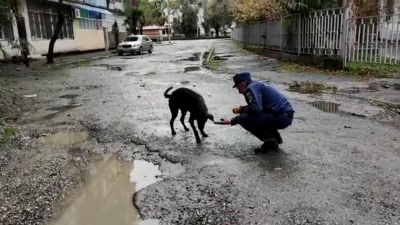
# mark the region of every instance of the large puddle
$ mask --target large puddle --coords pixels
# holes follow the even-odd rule
[[[44,137],[39,137],[39,142],[44,143],[42,144],[61,145],[71,145],[75,144],[80,143],[88,139],[89,135],[88,133],[84,132],[68,132],[66,133],[60,133]]]
[[[161,180],[161,173],[156,165],[142,160],[135,160],[134,163],[116,160],[114,157],[101,158],[94,161],[91,175],[87,182],[86,186],[73,197],[71,205],[62,213],[61,217],[50,223],[50,225],[148,225],[155,225],[159,224],[159,220],[151,220],[141,221],[137,211],[133,205],[133,196],[135,192]]]

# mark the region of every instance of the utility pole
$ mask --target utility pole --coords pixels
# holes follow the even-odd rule
[[[168,7],[167,13],[168,11],[167,16],[167,20],[168,36],[168,40],[170,44],[171,42],[171,29],[170,16],[171,12],[170,9],[171,11],[170,6],[170,0],[168,0],[167,3],[167,9]]]

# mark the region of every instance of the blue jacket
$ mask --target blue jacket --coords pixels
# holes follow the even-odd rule
[[[248,105],[247,109],[247,113],[255,115],[262,112],[265,112],[273,114],[280,114],[288,112],[294,112],[293,108],[284,95],[271,86],[262,82],[258,81],[250,81],[247,85],[247,87],[244,94],[246,101]]]

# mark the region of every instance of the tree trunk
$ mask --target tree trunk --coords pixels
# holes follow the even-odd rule
[[[58,7],[58,19],[57,23],[56,28],[50,41],[49,46],[47,57],[47,64],[51,64],[54,63],[54,54],[53,56],[54,47],[55,43],[58,38],[60,30],[61,30],[64,23],[65,19],[64,15],[61,12],[61,5],[63,2],[63,0],[59,0]]]
[[[219,34],[220,28],[218,25],[215,29],[216,34],[216,38],[219,38]]]
[[[136,20],[132,20],[132,31],[133,35],[137,35],[137,21]]]
[[[115,46],[117,49],[119,42],[119,28],[117,23],[115,20],[115,23],[113,25],[113,29],[111,30],[113,30],[116,46]]]
[[[168,38],[170,44],[171,42],[171,27],[169,23],[168,24]]]

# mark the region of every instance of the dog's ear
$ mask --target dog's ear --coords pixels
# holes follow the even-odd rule
[[[212,121],[214,122],[214,116],[211,114],[207,114],[207,118]]]

